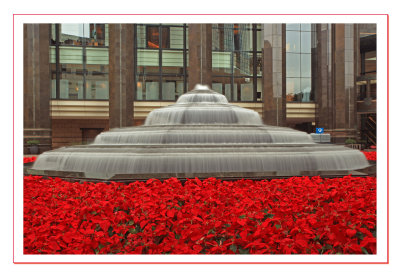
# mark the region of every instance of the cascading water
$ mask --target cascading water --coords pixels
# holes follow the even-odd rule
[[[316,174],[325,173],[342,173],[367,167],[368,163],[362,152],[341,146],[316,144],[308,134],[288,128],[263,125],[259,115],[252,110],[229,104],[225,96],[211,90],[207,86],[197,85],[195,89],[181,96],[174,105],[152,111],[148,116],[143,126],[114,129],[99,134],[91,145],[65,147],[41,154],[29,171],[34,174],[54,175],[72,177],[103,179],[150,177],[164,178],[172,176],[185,177],[206,177],[210,176],[227,177],[243,177]]]

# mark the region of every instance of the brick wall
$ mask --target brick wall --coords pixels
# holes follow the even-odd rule
[[[109,120],[91,119],[52,119],[52,147],[53,149],[65,146],[80,144],[82,143],[83,133],[82,129],[97,129],[99,133],[102,128],[104,131],[109,130]],[[95,132],[91,130],[90,134],[92,135]]]

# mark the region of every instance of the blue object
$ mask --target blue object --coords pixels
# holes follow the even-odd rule
[[[324,128],[316,128],[316,134],[323,134],[324,132]]]

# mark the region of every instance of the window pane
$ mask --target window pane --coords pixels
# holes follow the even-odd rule
[[[83,62],[82,48],[77,47],[62,46],[60,49],[60,62],[61,66],[60,81],[60,99],[83,99],[83,77],[84,73]]]
[[[253,101],[253,79],[251,78],[246,78],[236,78],[234,79],[234,83],[240,91],[238,93],[238,100],[243,101]]]
[[[136,32],[137,47],[140,48],[145,48],[146,46],[146,26],[144,25],[137,25]]]
[[[184,93],[184,89],[183,76],[167,76],[162,78],[162,100],[172,100],[172,101],[176,100],[178,96]]]
[[[311,94],[311,78],[301,78],[301,101],[304,102],[309,102],[315,99],[313,97]]]
[[[262,53],[257,53],[257,59],[256,61],[257,65],[256,70],[257,68],[257,76],[262,76],[263,62],[263,60]]]
[[[311,32],[301,32],[301,53],[311,53]]]
[[[253,54],[249,52],[235,52],[233,53],[234,59],[234,74],[237,75],[252,75],[253,73]]]
[[[69,45],[80,46],[84,44],[84,41],[88,40],[90,37],[90,28],[89,24],[72,24],[66,23],[68,24],[60,24],[60,44],[63,45]]]
[[[234,25],[232,24],[217,24],[217,27],[212,30],[212,42],[213,50],[224,51],[233,51],[234,49],[234,33],[233,29]]]
[[[109,97],[108,71],[108,65],[87,65],[86,88],[86,99],[108,99]]]
[[[232,57],[233,53],[231,52],[213,52],[212,55],[212,62],[213,74],[231,74],[232,72]]]
[[[170,27],[170,47],[173,48],[183,49],[184,47],[183,42],[184,42],[183,38],[184,30],[182,27]]]
[[[147,50],[142,49],[138,49],[137,52],[137,59],[138,73],[158,73],[159,71],[159,52],[158,50],[154,50],[146,49]]]
[[[183,74],[183,66],[184,68],[183,61],[183,51],[171,50],[163,50],[162,53],[162,71],[163,73],[178,74]]]
[[[297,96],[300,92],[301,91],[300,86],[300,78],[287,78],[286,81],[286,100],[289,102],[293,101],[297,101]]]
[[[159,100],[159,82],[157,81],[146,81],[145,84],[145,99],[148,100]]]
[[[50,43],[51,45],[55,45],[56,43],[56,29],[57,25],[55,24],[51,24],[51,39]]]
[[[234,24],[233,38],[234,42],[234,50],[237,51],[251,51],[253,50],[252,29],[252,25],[250,24]]]
[[[162,100],[175,100],[176,86],[176,85],[175,81],[164,81],[163,79],[162,88]]]
[[[257,78],[257,101],[262,101],[263,84],[262,81],[263,81],[262,78]]]
[[[151,48],[159,48],[160,46],[160,40],[159,27],[157,26],[147,26],[146,29],[146,47]]]
[[[301,54],[301,77],[311,77],[311,54]]]
[[[300,77],[300,54],[288,53],[286,55],[286,73],[287,77]]]
[[[305,24],[301,24],[301,31],[311,31],[312,30],[311,27],[312,25],[309,23]]]
[[[51,65],[51,98],[54,99],[56,98],[56,66],[53,62]]]
[[[213,77],[212,82],[212,89],[226,96],[229,101],[234,100],[232,97],[231,86],[231,77],[229,76],[225,76],[227,77]]]
[[[262,35],[261,31],[257,31],[256,34],[257,32],[257,51],[262,51],[263,45]]]
[[[169,48],[170,46],[170,32],[169,27],[151,26],[146,26],[146,47],[149,48],[160,48],[160,46],[163,48]],[[161,37],[160,34],[160,29],[161,31]]]
[[[292,24],[286,24],[286,30],[294,30],[299,31],[300,29],[300,24],[296,24],[290,23]]]
[[[301,48],[300,41],[300,32],[291,31],[287,31],[286,34],[286,50],[287,52],[300,53],[300,46]]]
[[[170,28],[168,27],[161,27],[162,36],[161,39],[161,44],[162,48],[170,48]]]
[[[105,43],[106,35],[105,24],[89,24],[90,32],[90,36],[86,43],[86,45],[94,47],[100,46],[104,46],[106,45]]]

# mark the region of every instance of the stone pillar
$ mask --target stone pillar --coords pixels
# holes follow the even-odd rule
[[[135,91],[134,76],[135,78],[134,47],[134,24],[109,24],[109,99],[109,127],[111,128],[131,126],[133,125],[133,103]]]
[[[332,52],[331,48],[332,40],[332,29],[330,24],[317,24],[317,39],[318,43],[317,48],[318,55],[316,75],[312,77],[316,80],[316,103],[317,101],[316,110],[316,127],[323,127],[327,131],[333,129],[334,125],[333,117],[334,111],[333,103],[332,76]]]
[[[286,93],[284,89],[285,80],[286,73],[284,44],[285,36],[284,32],[282,32],[284,25],[280,24],[263,24],[263,38],[264,42],[263,49],[263,119],[265,124],[279,126],[285,126],[286,122]]]
[[[51,128],[50,99],[51,93],[49,52],[50,24],[24,24],[24,75],[23,79],[24,81],[23,87],[24,93],[24,154],[30,154],[27,141],[35,140],[39,141],[39,152],[47,151],[51,149]]]
[[[208,85],[211,89],[212,85],[212,24],[188,24],[189,40],[189,56],[188,79],[189,86],[188,90],[192,90],[196,84],[201,84]]]
[[[356,138],[357,134],[356,99],[356,80],[355,76],[357,68],[357,52],[355,40],[354,24],[322,24],[318,26],[318,34],[319,40],[318,50],[320,53],[320,58],[318,64],[319,72],[317,77],[318,79],[317,116],[318,127],[324,127],[327,133],[331,134],[332,141],[336,143],[344,143],[347,138]]]

